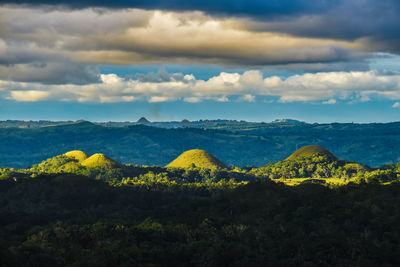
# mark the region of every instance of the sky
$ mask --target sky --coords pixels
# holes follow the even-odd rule
[[[265,1],[223,0],[219,1],[137,0],[79,0],[58,1],[48,0],[2,0],[0,6],[0,119],[47,120],[134,121],[144,116],[153,121],[213,119],[231,119],[268,122],[278,118],[290,118],[310,122],[387,122],[400,121],[400,2],[396,0],[295,0]]]

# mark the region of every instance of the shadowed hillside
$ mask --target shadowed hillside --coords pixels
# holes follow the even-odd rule
[[[193,166],[204,168],[215,168],[217,167],[222,168],[226,168],[227,166],[221,161],[217,158],[211,154],[203,150],[198,149],[194,149],[192,150],[186,151],[183,153],[177,158],[165,167],[174,167],[185,168],[195,165]]]
[[[194,147],[205,150],[217,157],[228,165],[243,166],[262,166],[269,162],[278,162],[290,156],[296,148],[312,144],[322,146],[330,151],[339,158],[375,167],[400,161],[400,123],[372,124],[297,124],[290,125],[274,124],[259,124],[241,129],[225,127],[224,130],[191,128],[169,129],[150,127],[143,125],[135,125],[127,127],[105,127],[88,122],[82,122],[67,125],[44,127],[36,129],[0,128],[0,166],[9,167],[26,168],[44,160],[64,153],[71,150],[82,150],[89,154],[103,153],[121,163],[130,163],[134,165],[153,165],[164,166],[180,155],[181,153]]]

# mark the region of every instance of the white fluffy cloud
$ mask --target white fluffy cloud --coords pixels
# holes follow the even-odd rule
[[[163,73],[163,79],[145,79],[141,76],[137,79],[126,79],[113,74],[104,74],[100,76],[100,83],[81,85],[68,84],[64,85],[47,85],[39,83],[29,83],[6,81],[0,81],[0,91],[10,99],[18,101],[39,101],[47,99],[66,101],[91,102],[123,102],[138,101],[161,102],[179,100],[194,103],[206,100],[223,102],[232,101],[255,101],[257,96],[270,96],[281,102],[308,101],[319,101],[326,104],[335,104],[338,100],[345,101],[367,101],[373,97],[378,96],[394,100],[400,100],[400,74],[383,74],[375,71],[361,72],[330,72],[298,75],[282,78],[277,76],[263,77],[261,71],[254,70],[241,73],[222,73],[207,80],[196,79],[193,75],[184,75],[180,73],[171,74]]]
[[[25,91],[10,91],[11,98],[17,101],[22,102],[35,102],[37,101],[44,100],[50,97],[50,93],[46,91],[42,91],[36,90],[38,91],[32,90],[27,90]]]
[[[337,100],[332,98],[333,99],[330,99],[326,101],[323,102],[323,104],[329,104],[330,105],[338,103],[337,102]]]

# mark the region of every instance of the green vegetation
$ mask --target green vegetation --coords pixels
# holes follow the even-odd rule
[[[217,166],[205,167],[200,167],[193,164],[186,168],[164,167],[133,166],[129,164],[125,165],[119,163],[103,154],[97,153],[85,160],[80,162],[66,153],[46,160],[25,170],[23,169],[15,171],[21,177],[35,177],[41,174],[46,174],[69,173],[83,175],[115,184],[121,183],[125,184],[129,183],[134,184],[159,183],[177,183],[181,184],[200,183],[211,183],[231,180],[239,183],[245,181],[251,181],[257,178],[252,174],[248,173],[247,169],[242,169],[237,167],[229,169],[225,168],[223,169]],[[5,177],[9,177],[10,169],[4,168],[0,173],[4,173]],[[214,162],[219,163],[216,159],[206,152],[205,153]]]
[[[360,172],[356,169],[355,169],[345,161],[339,160],[332,160],[332,157],[326,154],[321,154],[317,153],[307,157],[293,157],[293,160],[289,159],[275,163],[271,163],[263,167],[253,169],[252,172],[257,175],[265,176],[271,179],[294,178],[329,178],[333,177],[342,178],[351,178]],[[364,171],[361,169],[360,173]]]
[[[331,186],[341,185],[349,183],[374,182],[385,183],[396,181],[400,178],[400,164],[386,165],[378,170],[356,163],[337,159],[327,150],[321,147],[308,146],[300,149],[287,159],[276,163],[271,163],[259,168],[251,168],[228,167],[211,154],[197,149],[187,151],[165,167],[134,166],[130,164],[123,165],[103,154],[97,153],[86,159],[82,160],[87,154],[82,151],[69,152],[46,160],[39,164],[35,164],[29,169],[22,169],[18,170],[5,168],[0,169],[0,177],[6,178],[11,177],[34,177],[44,173],[69,173],[83,175],[115,184],[122,183],[126,184],[167,183],[189,184],[194,183],[216,183],[222,180],[227,181],[231,180],[238,183],[250,181],[270,179],[277,182],[283,182],[289,185],[294,185],[309,182],[317,182]]]
[[[357,163],[349,162],[351,163],[346,163],[344,166],[345,169],[351,169],[355,171],[368,171],[372,169],[366,166],[360,165],[362,164]]]
[[[70,156],[69,152],[52,158],[50,158],[38,164],[33,165],[29,170],[33,173],[38,173],[36,174],[45,173],[68,173],[83,174],[84,166],[77,160],[75,156]]]
[[[398,255],[400,244],[400,164],[393,164],[377,169],[338,159],[322,147],[309,146],[300,149],[287,159],[258,168],[228,167],[211,154],[201,150],[188,150],[166,167],[124,165],[99,152],[89,157],[84,151],[72,151],[48,159],[27,169],[0,168],[0,266],[163,266],[167,265],[178,266],[326,266],[398,266],[400,262]]]
[[[285,160],[275,163],[271,163],[263,167],[258,168],[254,168],[249,172],[257,177],[265,177],[279,182],[283,182],[289,185],[297,185],[301,183],[307,183],[311,182],[325,184],[331,186],[343,185],[350,182],[354,183],[369,182],[385,183],[399,180],[400,176],[400,169],[396,168],[396,165],[390,165],[380,169],[375,169],[356,163],[337,159],[334,155],[324,148],[316,146],[307,146],[298,150]]]
[[[349,185],[334,189],[314,184],[306,184],[295,187],[289,187],[267,181],[231,187],[226,183],[210,185],[150,184],[129,184],[112,186],[104,182],[81,176],[57,174],[37,177],[33,179],[0,180],[0,266],[163,266],[167,263],[174,266],[323,266],[327,265],[342,266],[399,266],[398,249],[400,245],[400,184],[395,183],[388,185],[371,184]]]
[[[193,150],[186,151],[183,153],[169,164],[165,167],[185,168],[193,166],[203,168],[227,168],[227,166],[213,155],[203,150],[197,149],[191,149]]]

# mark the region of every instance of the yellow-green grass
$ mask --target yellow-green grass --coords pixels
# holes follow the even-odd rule
[[[203,150],[198,149],[194,149],[192,150],[186,151],[165,167],[186,168],[193,166],[204,168],[215,168],[217,167],[222,168],[226,168],[227,166],[221,161],[217,158],[211,154]]]
[[[73,158],[79,162],[81,162],[87,159],[88,157],[88,156],[85,152],[78,150],[72,150],[74,151],[70,151],[64,154],[65,156]]]
[[[330,159],[332,160],[336,160],[337,159],[331,152],[324,148],[320,146],[314,145],[308,145],[310,146],[305,146],[297,150],[286,159],[287,160],[295,160],[306,157],[310,157],[316,154],[321,154],[326,156]]]
[[[345,185],[349,183],[350,181],[345,179],[337,178],[299,178],[285,179],[281,178],[283,179],[271,179],[276,182],[281,182],[289,186],[295,186],[299,185],[305,181],[311,180],[309,181],[316,180],[321,180],[325,181],[324,185],[337,185],[335,186]]]
[[[82,164],[80,165],[91,168],[96,167],[115,167],[119,165],[119,163],[112,159],[108,157],[104,154],[100,153],[96,153],[80,163]]]

